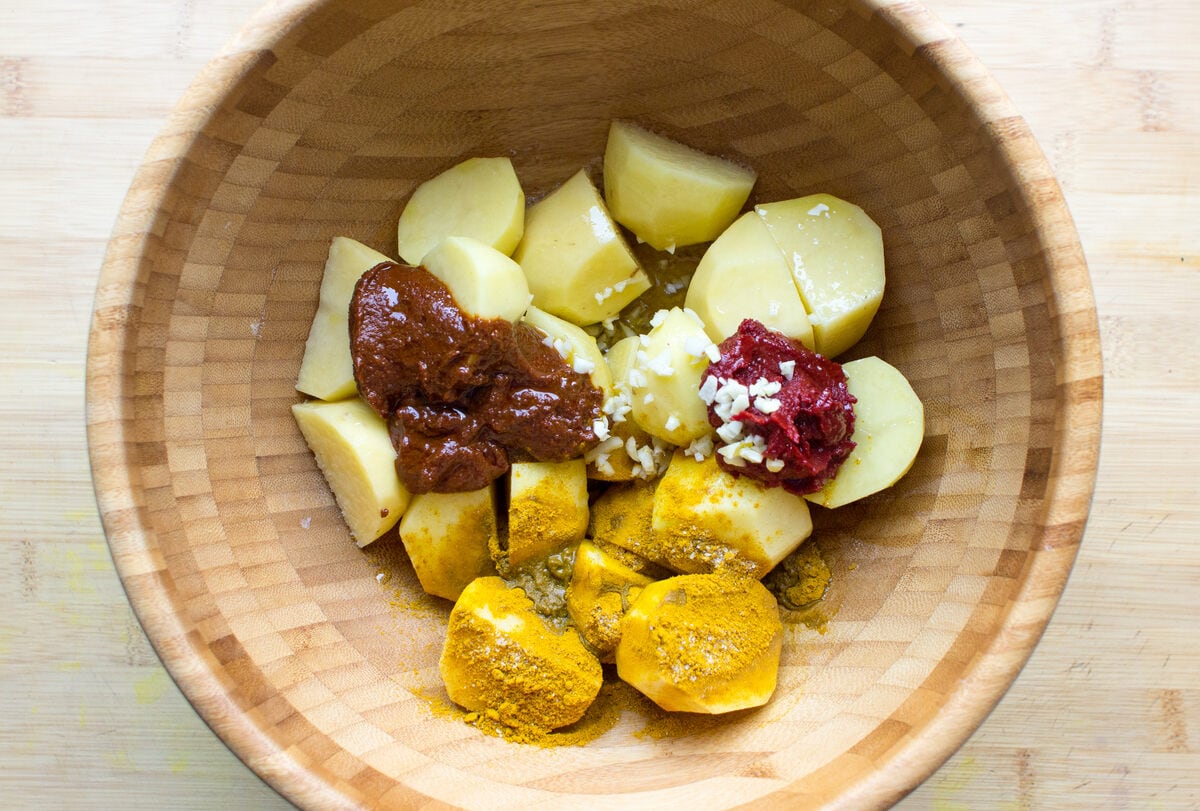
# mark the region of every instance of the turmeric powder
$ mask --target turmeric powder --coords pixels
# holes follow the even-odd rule
[[[775,690],[783,633],[776,600],[758,580],[724,574],[681,575],[645,586],[625,616],[616,653],[617,674],[667,710],[717,714],[765,704]]]
[[[831,573],[818,548],[810,541],[788,556],[764,578],[764,585],[775,595],[784,609],[800,610],[811,606],[825,595],[831,580]]]
[[[585,647],[574,630],[556,634],[536,613],[533,604],[520,589],[511,589],[498,577],[477,578],[462,592],[451,613],[440,663],[441,674],[451,701],[512,730],[512,734],[540,734],[578,722],[597,695],[604,680],[600,663]]]

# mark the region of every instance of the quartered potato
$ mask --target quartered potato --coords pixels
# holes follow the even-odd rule
[[[782,626],[775,597],[757,580],[703,574],[678,576],[650,584],[642,589],[622,621],[615,657],[618,675],[665,710],[717,714],[764,705],[775,691],[783,638]]]
[[[657,249],[673,252],[676,248],[715,239],[735,218],[747,199],[756,179],[756,172],[726,160],[701,152],[627,122],[616,121],[611,124],[604,159],[604,195],[613,217],[643,241]]]
[[[880,305],[885,287],[883,241],[880,229],[860,207],[826,194],[816,194],[800,198],[756,206],[755,211],[762,218],[783,254],[808,312],[814,335],[814,351],[831,358],[847,350],[863,336]]]
[[[502,319],[513,323],[524,314],[532,299],[521,267],[505,254],[488,245],[469,237],[448,237],[433,247],[424,257],[423,264],[430,273],[445,284],[458,307],[467,314],[484,319]]]
[[[843,367],[849,391],[857,400],[855,407],[855,428],[852,438],[856,446],[836,474],[820,491],[804,496],[811,501],[830,508],[842,506],[891,486],[910,469],[921,446],[924,434],[924,417],[923,404],[901,372],[876,356],[847,362]]]
[[[546,335],[551,343],[576,372],[588,374],[594,386],[602,390],[606,397],[613,394],[613,380],[607,363],[594,338],[578,326],[548,313],[535,306],[529,306],[522,319],[527,325],[537,328]]]
[[[750,478],[731,475],[720,468],[714,456],[700,461],[678,451],[655,492],[652,522],[655,560],[680,572],[706,572],[728,570],[761,578],[812,534],[812,524],[807,501],[779,487],[769,488]]]
[[[386,423],[358,397],[336,402],[309,401],[292,405],[292,413],[332,492],[353,537],[360,548],[368,545],[389,530],[399,521],[410,501],[410,495],[400,482],[395,469],[396,453],[391,443]]]
[[[516,462],[511,466],[508,517],[508,562],[512,567],[546,556],[582,539],[587,529],[589,514],[585,464],[581,458],[564,462]]]
[[[566,592],[566,602],[568,613],[582,637],[602,658],[607,657],[614,651],[620,636],[620,623],[631,601],[636,598],[642,588],[651,583],[651,579],[631,569],[590,542],[584,541],[578,546],[572,577]]]
[[[612,382],[612,390],[606,411],[609,415],[609,437],[603,439],[598,447],[587,456],[589,478],[611,482],[624,481],[655,474],[657,467],[652,438],[635,421],[629,412],[630,400],[627,376],[641,345],[637,336],[629,336],[612,345],[604,356]]]
[[[601,197],[584,170],[580,170],[560,187],[529,208],[526,216],[524,236],[513,255],[526,274],[535,306],[583,327],[615,317],[627,304],[650,287],[650,282],[611,217]]]
[[[783,255],[762,219],[751,211],[740,217],[709,246],[693,274],[684,304],[699,315],[710,338],[717,344],[735,332],[743,319],[752,318],[771,329],[798,340],[811,349],[814,345],[812,328],[804,305]]]
[[[525,214],[525,196],[509,159],[476,157],[464,161],[423,183],[415,190],[400,216],[397,231],[399,255],[410,265],[422,265],[426,253],[446,237],[463,235],[480,241],[510,256],[523,235]]]
[[[638,425],[649,434],[683,447],[711,432],[706,406],[699,396],[700,380],[710,361],[709,353],[715,350],[702,322],[694,313],[678,308],[656,314],[652,328],[636,351],[634,360],[626,376],[630,394],[631,413]]]
[[[308,395],[329,401],[345,399],[356,393],[348,331],[348,310],[357,281],[366,271],[381,263],[393,261],[386,256],[350,238],[336,237],[331,242],[320,289],[318,309],[311,325],[295,388]]]
[[[493,484],[479,490],[456,493],[429,493],[414,495],[400,522],[399,535],[423,589],[428,593],[454,601],[474,578],[496,574],[489,547],[496,542],[497,522]]]
[[[534,726],[549,731],[578,721],[599,692],[603,679],[601,664],[573,631],[558,634],[543,621],[522,589],[509,587],[498,577],[476,578],[461,594],[451,612],[439,667],[450,700],[466,709],[489,714],[501,723],[514,728]]]

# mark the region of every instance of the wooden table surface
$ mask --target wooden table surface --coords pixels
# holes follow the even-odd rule
[[[1080,555],[1059,607],[1033,657],[999,706],[959,752],[901,805],[909,809],[1200,808],[1200,327],[1200,3],[1190,0],[930,0],[929,4],[989,66],[1025,116],[1059,174],[1089,259],[1102,330],[1106,383],[1102,456],[1092,512]],[[5,0],[0,7],[0,388],[0,804],[6,807],[274,808],[288,805],[222,746],[173,686],[135,620],[113,568],[93,500],[83,423],[84,360],[93,291],[109,231],[142,153],[189,81],[255,8],[260,0]]]

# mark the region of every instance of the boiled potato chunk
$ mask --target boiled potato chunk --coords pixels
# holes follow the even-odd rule
[[[496,574],[490,553],[490,544],[496,542],[497,526],[493,484],[479,490],[455,493],[429,493],[414,495],[399,524],[399,535],[423,589],[430,594],[455,601],[466,586],[476,578]]]
[[[757,578],[763,576],[811,535],[812,526],[807,501],[780,488],[768,488],[748,477],[736,477],[722,470],[713,456],[700,461],[681,452],[676,452],[654,495],[652,526],[656,542],[654,559],[679,572],[730,571]]]
[[[634,361],[626,377],[630,394],[631,414],[639,426],[649,434],[676,445],[684,446],[710,432],[706,406],[699,396],[700,380],[710,361],[708,353],[712,344],[701,321],[693,312],[674,307],[668,311],[660,311],[651,323],[655,324],[637,349]]]
[[[580,544],[576,553],[572,577],[565,596],[568,612],[577,629],[586,642],[604,659],[614,651],[620,636],[620,623],[630,603],[645,586],[651,583],[651,579],[631,569],[590,542],[585,541]]]
[[[832,358],[849,348],[863,336],[880,305],[885,287],[883,242],[880,229],[860,207],[827,194],[816,194],[800,198],[757,206],[755,210],[766,224],[789,266],[797,287],[808,311],[815,338],[814,351]]]
[[[348,320],[349,308],[355,286],[360,276],[380,263],[393,261],[382,254],[350,238],[336,237],[331,242],[320,290],[318,308],[310,328],[295,388],[308,395],[329,401],[345,399],[356,392],[349,339]]]
[[[423,265],[429,272],[445,284],[459,308],[469,315],[484,319],[502,319],[513,323],[524,314],[532,299],[524,275],[519,265],[507,256],[488,245],[469,237],[448,237],[437,244],[424,256]]]
[[[586,456],[589,478],[604,481],[627,481],[637,478],[647,478],[657,475],[658,465],[652,438],[629,415],[631,401],[626,378],[641,345],[637,336],[629,336],[612,345],[604,356],[613,384],[612,392],[604,407],[609,420],[609,435]]]
[[[410,495],[400,482],[395,467],[396,454],[390,439],[386,423],[359,398],[334,402],[310,401],[292,405],[293,415],[331,490],[353,537],[359,547],[364,547],[389,530],[399,521],[410,501]]]
[[[695,271],[688,289],[685,305],[699,315],[710,338],[718,344],[736,331],[743,319],[753,318],[771,329],[798,340],[811,349],[814,345],[813,333],[804,304],[798,293],[787,263],[762,219],[752,211],[739,218],[716,239],[704,254]]]
[[[653,531],[652,521],[658,481],[638,482],[613,486],[604,491],[592,505],[588,532],[588,536],[599,544],[610,544],[624,549],[650,561],[662,561],[667,557]]]
[[[551,730],[577,722],[599,692],[604,677],[598,659],[586,649],[576,632],[555,633],[535,611],[533,603],[520,588],[509,588],[499,577],[485,577],[474,580],[462,593],[451,612],[439,667],[449,698],[462,707],[485,715],[509,728]]]
[[[756,179],[756,172],[731,162],[699,151],[626,122],[615,121],[611,124],[604,159],[605,198],[615,219],[635,233],[638,238],[657,249],[674,252],[675,248],[715,239],[735,218],[747,199]]]
[[[399,255],[410,265],[422,265],[426,253],[448,236],[468,236],[510,256],[524,234],[525,197],[510,159],[474,157],[462,162],[423,183],[415,190],[400,216],[397,230]]]
[[[757,580],[719,575],[681,575],[644,586],[624,618],[615,657],[618,675],[665,710],[716,714],[760,706],[768,701],[775,690],[784,634],[777,603],[772,594]]]
[[[650,282],[611,218],[598,192],[585,171],[580,170],[560,187],[528,209],[524,236],[513,256],[525,271],[535,306],[583,327],[615,317],[626,305],[650,287]]]
[[[910,469],[922,443],[924,434],[924,417],[923,404],[901,372],[877,357],[868,357],[843,364],[849,391],[858,400],[854,407],[855,429],[852,438],[856,446],[832,480],[828,481],[822,490],[806,496],[812,502],[832,508],[852,502],[891,486]]]
[[[517,462],[512,464],[510,474],[507,551],[509,566],[519,566],[528,561],[544,557],[584,538],[589,517],[586,469],[582,458],[564,462]]]
[[[613,380],[607,363],[594,338],[578,326],[531,305],[524,315],[523,321],[545,333],[559,353],[577,372],[589,374],[593,385],[602,390],[606,397],[613,394]]]

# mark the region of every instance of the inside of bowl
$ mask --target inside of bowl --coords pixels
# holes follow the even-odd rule
[[[159,143],[172,158],[148,164],[139,183],[158,196],[138,254],[111,254],[106,279],[126,268],[135,293],[120,332],[123,483],[137,504],[133,530],[110,533],[127,588],[161,654],[200,711],[233,748],[294,800],[336,796],[384,806],[426,799],[490,806],[637,796],[717,807],[773,796],[814,803],[839,799],[885,766],[896,776],[870,797],[893,798],[915,784],[979,722],[1007,684],[974,679],[1003,631],[1026,639],[999,671],[1012,677],[1049,613],[1071,557],[1040,565],[1054,480],[1064,336],[1037,214],[1001,146],[1004,139],[939,71],[929,48],[912,49],[888,14],[837,2],[389,3],[334,1],[315,4],[280,36],[229,56],[215,106],[184,102],[181,129]],[[531,199],[548,192],[583,165],[597,170],[613,118],[631,119],[695,147],[752,165],[760,174],[752,203],[826,191],[861,205],[884,230],[888,290],[872,329],[848,357],[879,355],[904,372],[926,405],[926,441],[912,471],[894,488],[839,511],[814,510],[815,538],[835,574],[821,624],[790,623],[776,697],[763,709],[668,731],[631,710],[613,731],[583,747],[541,748],[498,741],[435,709],[442,692],[436,665],[449,604],[422,594],[393,538],[368,555],[354,546],[288,410],[330,238],[345,234],[394,255],[396,217],[415,185],[470,155],[508,155]],[[1050,566],[1050,604],[1014,632],[1013,610],[1038,565]],[[897,766],[950,712],[961,714],[950,737]]]

